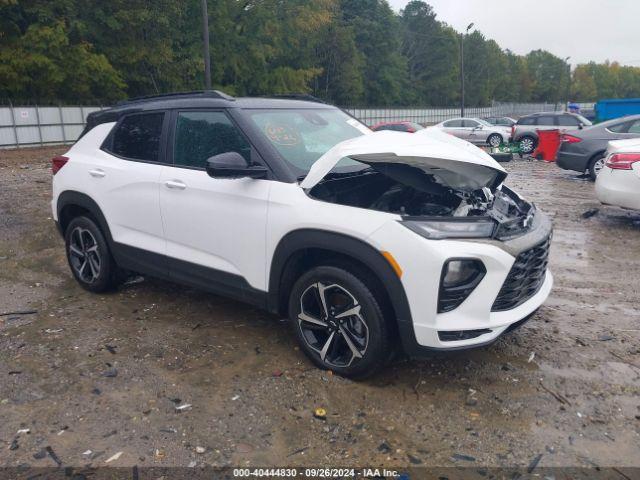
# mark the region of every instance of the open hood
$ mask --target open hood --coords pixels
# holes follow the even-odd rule
[[[501,165],[485,152],[469,143],[443,132],[436,128],[428,128],[412,134],[390,131],[378,131],[341,142],[328,151],[315,162],[300,185],[304,189],[311,189],[321,181],[335,166],[342,158],[347,157],[366,164],[382,173],[394,175],[400,167],[406,170],[401,175],[406,175],[407,166],[412,171],[418,170],[434,179],[440,185],[454,189],[470,192],[486,187],[493,190],[503,181],[507,174]]]

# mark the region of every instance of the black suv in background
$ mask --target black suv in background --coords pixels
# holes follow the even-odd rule
[[[566,112],[542,112],[521,117],[512,128],[512,141],[520,144],[521,153],[528,154],[533,152],[537,146],[538,140],[537,130],[545,130],[558,129],[562,132],[581,129],[586,126],[592,126],[591,122],[580,115]]]

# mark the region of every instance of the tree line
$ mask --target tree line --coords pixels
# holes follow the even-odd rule
[[[420,0],[412,1],[398,14],[383,0],[208,0],[212,79],[215,87],[233,95],[256,95],[294,93],[309,93],[339,105],[386,106],[450,106],[460,102],[460,34],[439,19],[431,6]],[[52,103],[110,103],[123,98],[174,91],[201,89],[204,83],[202,48],[201,0],[0,0],[0,101]],[[492,100],[526,102],[594,101],[598,98],[640,96],[640,69],[611,63],[578,65],[572,73],[567,62],[542,49],[521,56],[503,48],[476,29],[464,37],[466,104],[472,106],[488,105]]]

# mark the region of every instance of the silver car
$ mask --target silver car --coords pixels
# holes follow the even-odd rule
[[[503,143],[507,143],[510,137],[511,129],[505,126],[492,125],[485,121],[479,118],[456,118],[441,122],[441,123],[434,125],[445,132],[472,143],[480,145],[488,145],[492,147],[496,147]]]

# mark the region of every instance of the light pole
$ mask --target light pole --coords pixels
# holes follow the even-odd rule
[[[203,48],[205,75],[205,89],[210,91],[211,87],[211,77],[210,64],[209,41],[209,28],[208,21],[207,0],[202,0],[202,8],[203,30]]]
[[[474,23],[470,23],[467,27],[465,33],[460,33],[460,71],[461,93],[461,117],[465,116],[464,106],[465,104],[465,87],[464,64],[464,38],[468,33],[470,29],[474,26]]]
[[[570,56],[569,56],[564,59],[565,64],[566,62],[567,64],[567,78],[566,97],[566,101],[565,110],[568,110],[568,107],[570,99],[571,74],[571,65],[569,64]]]

